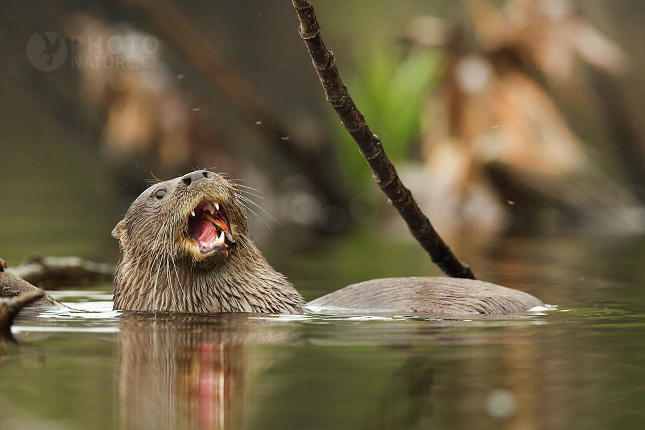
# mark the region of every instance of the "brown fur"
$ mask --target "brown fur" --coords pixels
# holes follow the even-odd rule
[[[6,263],[0,258],[0,343],[4,340],[13,340],[10,329],[16,315],[20,312],[23,307],[37,308],[50,307],[64,307],[50,296],[40,289],[6,271]]]
[[[331,311],[335,313],[352,312],[356,309],[368,310],[372,312],[404,314],[419,314],[433,316],[504,314],[519,313],[544,303],[527,293],[486,282],[466,279],[440,277],[412,277],[408,278],[390,278],[373,280],[351,285],[347,287],[319,298],[306,305],[312,311]]]
[[[140,195],[114,230],[113,235],[120,240],[120,257],[114,287],[114,309],[125,310],[185,312],[198,313],[231,312],[280,313],[301,313],[304,300],[286,279],[269,265],[249,237],[243,197],[234,183],[215,173],[208,172],[209,177],[199,180],[188,187],[178,178],[154,185]],[[202,259],[192,246],[188,233],[188,217],[191,211],[204,200],[217,201],[223,206],[230,222],[232,236],[239,246],[215,259]],[[154,196],[160,188],[168,192],[161,200]]]
[[[5,270],[2,264],[5,262],[1,260],[0,267],[3,270],[0,270],[0,298],[14,298],[22,295],[35,293],[39,294],[43,291]],[[27,306],[46,307],[63,307],[58,303],[52,297],[47,294],[43,294],[42,297]]]
[[[137,198],[112,234],[120,240],[121,255],[115,281],[114,308],[124,310],[191,312],[206,313],[217,312],[302,313],[304,301],[286,278],[271,267],[249,238],[244,201],[235,184],[214,173],[203,171],[208,177],[197,181],[188,188],[182,181],[186,176],[154,185]],[[446,278],[393,278],[374,280],[352,285],[311,302],[307,308],[317,312],[378,311],[399,314],[452,315],[493,314],[498,315],[522,312],[543,303],[529,294],[481,281]],[[188,235],[188,217],[192,209],[205,200],[220,202],[230,222],[232,237],[239,246],[209,258],[203,258]],[[154,197],[159,189],[167,190],[166,196],[160,200]]]
[[[11,326],[15,318],[22,308],[40,299],[45,295],[44,291],[37,289],[33,291],[25,293],[20,296],[9,299],[7,298],[0,299],[0,341],[7,340],[13,341],[14,339],[11,332]]]

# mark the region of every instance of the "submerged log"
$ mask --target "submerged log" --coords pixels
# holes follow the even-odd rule
[[[30,283],[47,290],[59,289],[64,286],[74,286],[99,283],[112,283],[116,269],[113,265],[102,263],[98,263],[83,259],[79,257],[51,257],[31,256],[26,259],[22,265],[16,267],[12,267],[7,270],[17,277]]]

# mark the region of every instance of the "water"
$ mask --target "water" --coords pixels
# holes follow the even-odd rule
[[[510,238],[467,258],[479,269],[479,277],[533,293],[554,306],[512,318],[461,320],[427,320],[415,318],[343,318],[324,316],[261,318],[244,315],[189,316],[185,315],[122,315],[111,311],[109,285],[90,291],[55,291],[56,298],[80,310],[21,319],[15,329],[21,345],[5,345],[0,368],[0,429],[100,429],[104,428],[163,429],[279,428],[284,429],[499,429],[613,429],[640,428],[645,418],[645,324],[642,274],[639,270],[645,241],[618,240]],[[292,254],[270,251],[269,256],[309,299],[364,276],[369,269],[382,277],[385,266],[393,276],[433,272],[414,244],[395,244],[380,252],[374,241],[360,237],[329,240],[316,251]]]

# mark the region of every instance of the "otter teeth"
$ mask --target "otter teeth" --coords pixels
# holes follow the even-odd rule
[[[200,205],[200,206],[203,212],[204,213],[208,213],[213,216],[218,212],[220,211],[220,205],[219,203],[215,203],[208,201],[207,201]],[[193,210],[191,214],[195,217],[195,210]]]
[[[222,244],[222,245],[225,244],[226,236],[224,231],[218,229],[217,238],[217,243]]]
[[[212,202],[207,202],[203,208],[204,212],[207,212],[211,214],[211,215],[215,215],[215,208]]]

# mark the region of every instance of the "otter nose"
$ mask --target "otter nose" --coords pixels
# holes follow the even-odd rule
[[[186,175],[182,177],[182,181],[186,186],[190,186],[193,183],[201,179],[206,178],[209,176],[207,171],[196,171],[194,172]]]

